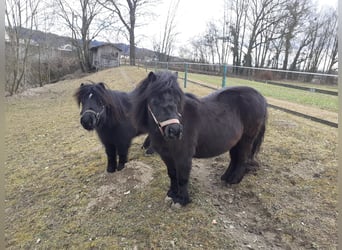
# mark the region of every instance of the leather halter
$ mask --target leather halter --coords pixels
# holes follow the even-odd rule
[[[89,109],[84,111],[81,115],[81,119],[86,113],[91,113],[95,115],[96,119],[96,123],[97,125],[100,119],[101,114],[102,115],[105,110],[105,106],[102,106],[102,108],[100,112],[96,112],[92,110]]]
[[[179,119],[174,118],[170,119],[160,122],[159,122],[154,114],[151,109],[149,105],[148,104],[148,109],[153,119],[157,126],[158,126],[159,130],[164,137],[164,133],[163,128],[164,127],[171,124],[180,124],[180,123]]]

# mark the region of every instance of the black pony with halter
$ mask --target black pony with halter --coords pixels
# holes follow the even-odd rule
[[[118,171],[124,168],[125,164],[128,160],[128,151],[133,138],[143,133],[143,131],[135,128],[127,114],[129,113],[131,108],[130,97],[130,93],[112,90],[106,87],[104,83],[100,83],[84,84],[82,83],[74,95],[81,108],[80,116],[80,121],[83,127],[88,131],[95,130],[105,148],[108,162],[107,167],[107,172],[113,172]],[[144,143],[147,148],[150,143]],[[154,152],[149,147],[149,152]]]
[[[185,205],[191,201],[188,190],[189,179],[192,166],[192,158],[210,158],[230,151],[230,161],[227,169],[220,178],[230,184],[238,184],[249,170],[258,163],[253,159],[260,149],[266,129],[267,111],[267,101],[259,92],[252,88],[244,86],[240,86],[220,89],[207,96],[200,98],[183,92],[177,80],[177,75],[168,71],[155,72],[150,72],[146,78],[141,81],[134,91],[132,117],[137,127],[148,131],[153,147],[166,165],[170,181],[170,187],[167,193],[167,200],[172,200],[173,204]],[[178,113],[183,114],[180,118]]]

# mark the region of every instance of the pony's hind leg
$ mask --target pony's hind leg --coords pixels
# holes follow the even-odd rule
[[[251,153],[249,157],[248,163],[248,167],[247,172],[251,171],[255,171],[259,166],[259,165],[258,161],[254,158],[257,153],[259,152],[261,145],[262,144],[266,128],[265,123],[265,121],[261,126],[259,131],[256,137],[253,142],[253,147],[252,145]]]
[[[117,155],[116,148],[115,146],[110,144],[111,145],[105,145],[106,152],[107,156],[107,172],[109,172],[111,173],[116,171],[117,167]]]
[[[230,157],[231,159],[228,167],[224,174],[221,176],[221,180],[228,182],[228,179],[232,174],[235,170],[237,166],[237,146],[234,146],[234,147],[230,149]]]
[[[240,183],[249,166],[248,161],[251,155],[251,152],[253,143],[253,139],[250,138],[246,136],[243,136],[240,140],[230,151],[231,162],[230,163],[225,173],[221,176],[221,180],[223,180],[230,184],[235,184]]]

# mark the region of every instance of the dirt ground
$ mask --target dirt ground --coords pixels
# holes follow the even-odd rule
[[[229,154],[207,159],[194,159],[189,187],[192,203],[179,209],[172,209],[164,200],[169,183],[164,165],[157,155],[145,156],[141,146],[144,136],[134,139],[126,168],[113,174],[106,173],[106,154],[95,133],[86,132],[79,123],[79,110],[72,95],[80,83],[88,80],[103,81],[113,89],[130,91],[147,74],[144,69],[122,67],[103,71],[77,79],[69,80],[27,91],[19,95],[7,98],[6,113],[6,138],[7,160],[5,164],[6,189],[5,212],[5,236],[7,249],[337,249],[337,129],[278,111],[270,109],[265,139],[258,157],[260,168],[247,174],[239,185],[227,185],[219,179],[228,165]],[[187,91],[203,96],[210,92],[197,86],[188,85]]]

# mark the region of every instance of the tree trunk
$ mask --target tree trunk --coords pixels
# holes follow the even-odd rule
[[[136,53],[135,50],[136,46],[135,48],[135,39],[134,30],[132,29],[131,28],[129,33],[130,35],[129,41],[130,39],[130,64],[131,66],[135,66]]]

